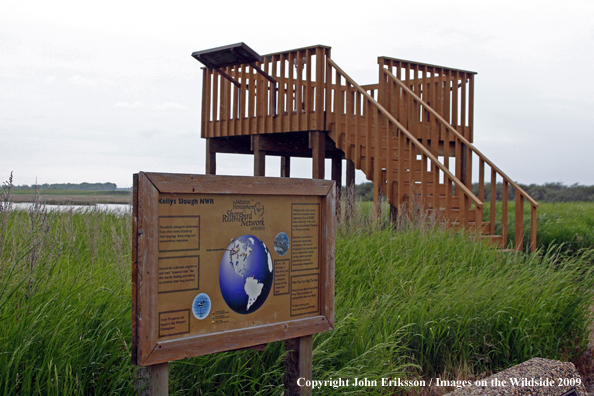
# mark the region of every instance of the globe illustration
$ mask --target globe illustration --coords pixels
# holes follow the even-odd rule
[[[267,298],[271,288],[273,279],[273,269],[272,258],[266,245],[258,238],[252,235],[244,235],[233,239],[222,257],[219,275],[220,290],[225,301],[232,310],[240,314],[249,314],[259,309]]]

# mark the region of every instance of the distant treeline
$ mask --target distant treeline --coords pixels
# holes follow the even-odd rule
[[[519,184],[520,187],[536,200],[546,202],[571,202],[575,201],[588,202],[594,202],[594,186],[587,186],[576,184],[568,186],[558,182],[554,183],[546,183],[542,185],[533,184],[527,185],[523,184]],[[373,185],[370,181],[355,186],[355,194],[357,198],[363,201],[373,201]],[[503,194],[503,187],[502,183],[497,183],[496,188],[496,194],[497,200],[502,200]],[[484,200],[489,200],[491,191],[491,184],[485,184],[485,195]],[[515,198],[515,189],[510,186],[508,189],[508,199],[511,200]],[[479,191],[478,183],[474,183],[472,190],[478,197]]]
[[[37,188],[41,190],[81,190],[104,191],[114,191],[117,189],[117,185],[114,183],[90,183],[84,182],[79,184],[73,183],[65,183],[45,184],[37,185]],[[23,185],[19,186],[15,186],[14,188],[19,189],[35,189],[35,185],[27,186],[29,185]]]

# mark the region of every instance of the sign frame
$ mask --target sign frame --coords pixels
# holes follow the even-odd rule
[[[141,366],[148,366],[191,357],[232,350],[248,348],[272,342],[306,336],[334,329],[335,249],[335,182],[326,180],[260,177],[153,173],[141,172],[134,175],[133,198],[132,273],[132,363]],[[321,198],[320,213],[320,290],[320,315],[239,329],[201,335],[193,335],[171,340],[159,340],[157,297],[159,271],[158,262],[158,199],[160,194],[218,194],[306,196],[317,196]]]

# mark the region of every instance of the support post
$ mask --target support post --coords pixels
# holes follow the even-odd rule
[[[355,211],[355,165],[352,160],[346,159],[346,186],[345,209],[345,216],[348,221],[353,218]]]
[[[311,335],[292,339],[288,339],[284,341],[287,354],[285,362],[285,371],[284,378],[285,396],[309,396],[313,393],[311,387],[299,386],[297,382],[301,378],[305,381],[312,381],[312,353],[313,337]]]
[[[213,151],[215,150],[211,148],[211,138],[207,138],[206,141],[206,174],[215,175],[216,173],[216,151]]]
[[[321,131],[311,131],[310,134],[310,147],[312,150],[312,158],[313,162],[312,167],[312,179],[324,179],[325,173],[324,164],[325,166],[325,133]]]
[[[291,157],[289,156],[282,156],[281,159],[281,177],[284,177],[289,178],[290,176],[290,161]]]
[[[168,362],[144,367],[140,366],[137,371],[134,387],[139,396],[168,396]]]
[[[341,203],[342,181],[342,158],[338,157],[332,157],[332,179],[336,184],[336,217],[339,222],[341,218]]]
[[[262,137],[259,135],[252,135],[252,148],[254,155],[254,176],[265,176],[265,155],[266,155],[265,151],[261,149],[261,141]]]

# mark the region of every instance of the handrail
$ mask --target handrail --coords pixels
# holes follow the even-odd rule
[[[421,152],[425,155],[442,171],[454,182],[456,186],[462,190],[475,204],[479,208],[483,208],[483,202],[454,175],[422,144],[396,119],[380,104],[352,79],[334,62],[328,56],[327,62],[337,70],[345,79],[349,83],[367,99],[377,107],[380,112],[402,131]]]
[[[426,63],[407,60],[396,58],[384,56],[380,56],[377,61],[381,63],[380,59],[391,61],[401,62],[407,64],[413,65],[424,66],[436,69],[448,70],[460,72],[465,73],[478,74],[477,72],[466,70],[448,67],[432,64]]]
[[[415,98],[419,102],[440,121],[466,145],[482,160],[486,163],[518,191],[534,206],[538,209],[539,204],[516,183],[512,180],[500,169],[494,164],[462,135],[454,128],[436,111],[411,90],[399,79],[394,76],[388,69],[382,68],[383,72],[387,75],[403,88],[406,92]]]

